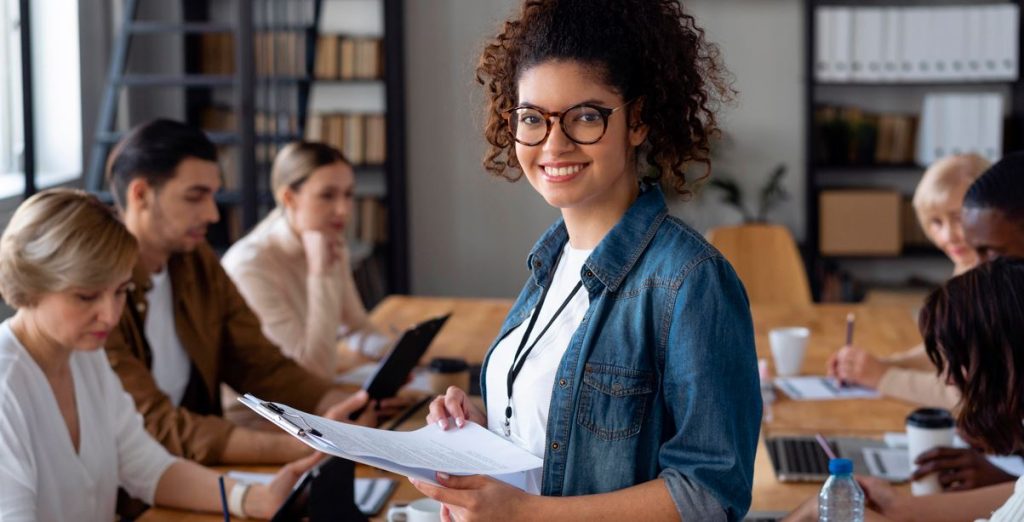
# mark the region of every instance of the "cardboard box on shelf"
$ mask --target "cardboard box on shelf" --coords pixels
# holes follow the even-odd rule
[[[820,252],[824,255],[865,256],[887,256],[900,255],[902,248],[902,195],[896,191],[878,190],[827,190],[819,193],[820,211]]]

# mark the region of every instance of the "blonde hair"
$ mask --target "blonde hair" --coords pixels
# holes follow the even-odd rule
[[[327,144],[316,142],[299,141],[290,143],[281,149],[277,155],[272,166],[271,181],[272,190],[276,201],[279,206],[283,205],[284,192],[289,188],[296,190],[306,181],[317,168],[339,162],[350,164],[339,150]]]
[[[0,238],[0,294],[7,303],[16,308],[34,306],[42,294],[62,291],[72,287],[97,288],[109,284],[122,274],[130,271],[137,261],[138,242],[118,219],[113,211],[94,196],[80,190],[70,189],[50,189],[30,197],[18,207]]]
[[[928,214],[940,208],[947,206],[952,198],[962,199],[970,185],[990,167],[990,163],[982,157],[976,154],[964,154],[945,157],[935,162],[925,171],[914,192],[912,203],[921,226],[927,230]]]

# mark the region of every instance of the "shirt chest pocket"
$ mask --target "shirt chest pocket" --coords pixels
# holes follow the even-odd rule
[[[612,441],[631,437],[639,433],[653,392],[653,373],[607,365],[587,364],[584,373],[577,418],[577,423],[604,440]]]

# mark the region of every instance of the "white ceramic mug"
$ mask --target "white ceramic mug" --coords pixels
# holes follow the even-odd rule
[[[908,441],[908,454],[912,468],[918,455],[937,447],[949,447],[953,444],[955,422],[949,410],[934,408],[920,408],[911,413],[906,420],[906,426]],[[912,494],[916,496],[940,493],[942,488],[938,478],[938,473],[932,473],[918,480],[911,483]]]
[[[393,506],[388,510],[386,518],[387,522],[440,522],[440,517],[441,503],[429,498],[422,498],[405,505]]]
[[[808,328],[802,327],[786,327],[770,329],[769,336],[770,346],[774,361],[776,376],[787,377],[798,375],[802,365],[810,332]]]

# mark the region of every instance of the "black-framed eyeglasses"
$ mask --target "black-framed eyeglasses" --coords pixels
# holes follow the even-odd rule
[[[578,144],[587,145],[597,143],[606,132],[609,118],[611,114],[630,104],[634,100],[630,100],[617,107],[609,108],[590,103],[581,103],[560,112],[547,112],[530,106],[520,106],[504,111],[510,134],[516,142],[528,146],[535,146],[544,142],[550,134],[552,126],[551,118],[557,117],[562,131],[568,139]]]

